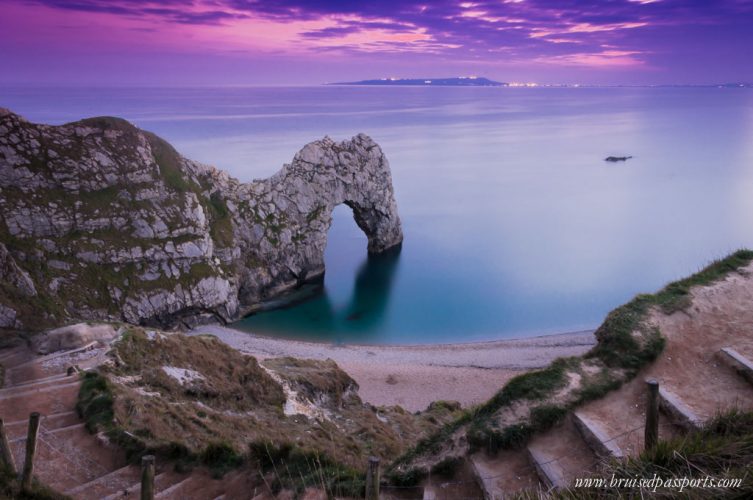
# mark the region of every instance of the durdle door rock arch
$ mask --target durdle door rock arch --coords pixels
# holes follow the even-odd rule
[[[295,155],[293,162],[268,179],[244,186],[240,191],[248,190],[253,194],[248,198],[264,200],[257,208],[264,211],[262,219],[274,221],[264,228],[259,221],[259,213],[243,215],[253,221],[249,248],[251,257],[271,264],[263,268],[250,266],[251,276],[242,281],[249,286],[242,292],[248,304],[259,300],[255,297],[274,295],[279,292],[274,287],[287,287],[320,275],[324,272],[324,254],[333,211],[337,205],[344,204],[352,209],[355,221],[368,238],[368,252],[379,253],[402,243],[403,236],[394,195],[389,164],[379,146],[366,135],[360,134],[350,140],[337,143],[328,138],[310,143]],[[238,193],[238,197],[245,198],[249,195]]]
[[[243,184],[221,170],[183,158],[166,141],[119,118],[104,117],[87,119],[59,126],[34,124],[0,107],[0,252],[4,285],[0,290],[0,328],[42,328],[75,319],[116,319],[138,324],[169,326],[215,320],[232,321],[256,305],[324,272],[323,256],[334,207],[342,203],[352,208],[356,222],[368,237],[368,252],[379,253],[401,244],[403,237],[393,190],[389,163],[378,145],[363,133],[340,143],[327,138],[306,145],[287,166],[268,179]]]

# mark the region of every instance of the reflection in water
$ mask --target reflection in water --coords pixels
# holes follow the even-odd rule
[[[308,295],[312,297],[301,302],[297,301],[280,308],[255,314],[244,319],[241,324],[255,332],[274,334],[295,332],[299,338],[321,340],[326,339],[338,342],[346,341],[367,341],[380,331],[381,326],[387,316],[386,312],[390,299],[390,294],[400,259],[401,244],[387,251],[376,255],[369,254],[358,269],[352,293],[345,307],[338,307],[322,281],[305,285],[308,289],[297,295]]]
[[[386,311],[390,296],[390,292],[399,260],[402,244],[377,255],[370,254],[360,267],[356,277],[355,287],[350,303],[346,309],[345,322],[358,322],[358,329],[362,331],[374,331],[384,320]]]

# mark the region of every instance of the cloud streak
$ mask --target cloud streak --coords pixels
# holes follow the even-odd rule
[[[529,67],[539,65],[621,71],[627,68],[671,66],[667,53],[683,53],[697,44],[699,37],[727,36],[739,32],[742,42],[753,42],[753,2],[746,0],[722,0],[715,2],[681,0],[406,0],[365,1],[361,0],[162,0],[7,0],[18,9],[35,13],[19,22],[33,24],[48,16],[82,23],[81,40],[99,30],[109,30],[113,40],[104,40],[102,49],[121,50],[117,38],[124,33],[142,33],[151,48],[216,53],[284,54],[293,57],[339,54],[349,58],[397,57],[401,54],[425,55],[423,62],[449,67],[460,61],[484,67]],[[710,43],[705,58],[725,48],[730,65],[736,64],[735,47]],[[19,47],[27,42],[20,30],[12,31],[19,34],[15,40],[12,34],[0,35]],[[45,34],[56,28],[51,20]]]

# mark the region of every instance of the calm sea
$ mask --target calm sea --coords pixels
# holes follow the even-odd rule
[[[740,247],[753,247],[753,89],[680,88],[575,88],[569,89],[320,87],[277,88],[107,89],[1,88],[0,103],[34,121],[61,123],[92,115],[118,115],[168,139],[186,156],[221,167],[244,181],[271,175],[304,144],[326,134],[340,140],[364,131],[381,144],[391,163],[397,199],[406,235],[401,253],[368,259],[365,240],[345,206],[337,209],[326,252],[327,271],[324,286],[301,304],[243,319],[237,326],[256,333],[337,342],[378,343],[434,343],[506,338],[592,328],[611,310],[637,293],[652,291]],[[604,163],[607,155],[633,155],[626,163]]]

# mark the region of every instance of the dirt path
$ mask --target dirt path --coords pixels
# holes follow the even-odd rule
[[[3,419],[18,470],[23,465],[29,413],[36,411],[42,414],[35,463],[35,477],[48,486],[75,499],[88,500],[137,498],[140,491],[140,467],[128,464],[124,453],[101,438],[89,433],[75,410],[78,393],[81,383],[78,374],[66,375],[66,367],[76,364],[84,370],[102,362],[106,349],[100,348],[37,357],[26,345],[10,349],[0,350],[0,362],[5,368],[5,384],[0,390],[0,418]],[[157,462],[155,484],[156,498],[198,500],[221,498],[228,499],[262,499],[271,497],[250,481],[251,474],[242,470],[228,474],[221,480],[213,479],[206,470],[199,468],[189,473],[174,473],[172,464]]]
[[[648,320],[658,327],[667,341],[665,349],[655,362],[641,371],[635,379],[603,398],[589,403],[577,409],[577,413],[589,422],[607,444],[614,446],[625,456],[637,456],[644,448],[646,380],[654,379],[700,422],[707,421],[720,412],[734,408],[753,410],[753,386],[721,359],[720,350],[729,346],[750,360],[753,356],[753,263],[742,271],[710,286],[693,289],[692,306],[686,310],[669,315],[654,311]],[[545,475],[530,456],[533,449],[549,474],[564,476],[564,484],[571,484],[574,477],[593,477],[597,474],[600,456],[586,445],[585,434],[573,429],[574,418],[570,415],[567,420],[549,431],[534,437],[526,450],[502,452],[493,458],[480,453],[472,457],[478,479],[484,483],[489,498],[500,498],[507,493],[533,487],[545,490],[549,488]],[[685,431],[677,425],[681,421],[662,413],[660,420],[660,439],[672,438]]]

